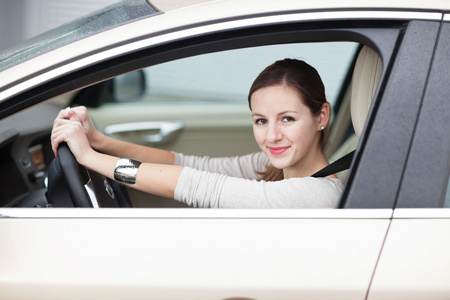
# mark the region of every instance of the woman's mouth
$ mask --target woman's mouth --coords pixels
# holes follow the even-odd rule
[[[284,153],[289,147],[269,147],[269,150],[271,154],[276,155],[280,155]]]

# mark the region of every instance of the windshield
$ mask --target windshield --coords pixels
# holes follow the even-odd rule
[[[15,46],[0,52],[0,71],[1,71],[19,63],[70,43],[103,31],[122,25],[131,21],[159,14],[155,9],[150,6],[146,0],[125,0],[111,5],[49,31],[35,37]]]

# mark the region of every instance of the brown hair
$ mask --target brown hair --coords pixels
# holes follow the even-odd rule
[[[254,92],[262,88],[277,85],[286,85],[293,89],[299,94],[303,104],[309,107],[312,115],[316,116],[320,114],[323,104],[327,102],[325,94],[325,89],[322,81],[316,69],[305,62],[300,60],[290,59],[285,59],[277,61],[262,71],[252,84],[248,97],[249,106],[251,111],[251,97]],[[266,172],[262,173],[262,178],[259,180],[271,181],[284,180],[283,171],[272,166],[268,166]],[[328,132],[327,128],[321,132],[320,142],[323,150]]]

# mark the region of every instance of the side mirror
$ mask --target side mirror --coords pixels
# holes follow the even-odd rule
[[[139,99],[146,93],[146,77],[143,69],[118,76],[114,78],[83,89],[74,97],[70,104],[71,106],[78,105],[83,105],[87,107],[98,107],[104,103],[119,102],[131,102]]]
[[[144,71],[140,70],[118,76],[112,79],[112,102],[131,102],[136,100],[140,98],[145,94],[146,88],[146,80]]]

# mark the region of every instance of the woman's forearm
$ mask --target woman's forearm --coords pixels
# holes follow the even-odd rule
[[[126,185],[144,192],[164,197],[173,198],[175,189],[183,167],[165,164],[146,163],[142,163],[139,167],[136,178],[136,183],[132,185]],[[119,159],[119,157],[114,156],[101,153],[94,151],[92,151],[83,157],[81,164],[88,168],[109,178],[114,179],[114,170]]]
[[[169,151],[164,150],[130,143],[112,138],[105,135],[99,132],[98,131],[94,138],[90,141],[93,148],[103,153],[118,157],[123,157],[136,159],[146,163],[167,164],[173,164],[175,157],[173,153]]]

